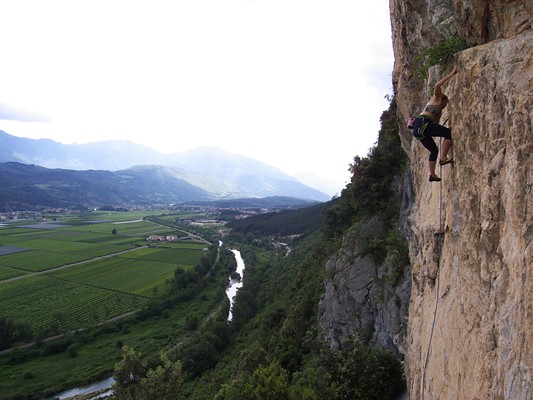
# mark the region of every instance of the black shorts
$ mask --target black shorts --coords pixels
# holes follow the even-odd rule
[[[451,140],[451,129],[445,127],[441,125],[432,123],[429,117],[423,115],[416,118],[413,125],[413,134],[415,138],[421,142],[424,147],[430,151],[429,161],[436,161],[438,157],[438,147],[432,137],[441,137]]]

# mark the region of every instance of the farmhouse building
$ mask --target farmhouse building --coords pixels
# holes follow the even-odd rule
[[[151,235],[145,240],[154,242],[157,241],[164,241],[165,239],[165,237],[160,235]]]

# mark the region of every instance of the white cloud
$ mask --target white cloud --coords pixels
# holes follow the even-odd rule
[[[127,139],[168,152],[180,151],[201,145],[216,146],[271,164],[291,174],[303,176],[310,174],[334,182],[340,190],[349,176],[348,165],[355,155],[364,155],[376,140],[381,112],[388,106],[383,97],[390,92],[392,64],[388,0],[360,3],[348,0],[289,0],[101,1],[20,0],[0,6],[0,50],[3,56],[0,101],[54,118],[49,124],[20,124],[14,121],[0,121],[0,128],[14,135],[37,138],[46,137],[65,143],[118,139]]]

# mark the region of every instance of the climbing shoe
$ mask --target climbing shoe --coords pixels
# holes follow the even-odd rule
[[[444,160],[439,160],[439,164],[442,166],[447,164],[452,163],[454,162],[453,158],[450,158],[448,157]]]
[[[429,179],[429,181],[432,182],[437,182],[441,181],[441,178],[440,178],[436,176],[431,176],[430,174]]]

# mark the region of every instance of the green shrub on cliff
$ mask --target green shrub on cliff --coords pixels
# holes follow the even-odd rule
[[[458,36],[454,35],[440,42],[433,46],[422,49],[415,59],[415,63],[420,63],[420,65],[416,72],[419,77],[425,79],[428,75],[429,68],[436,65],[443,65],[449,62],[457,52],[464,50],[468,47],[465,41]]]

